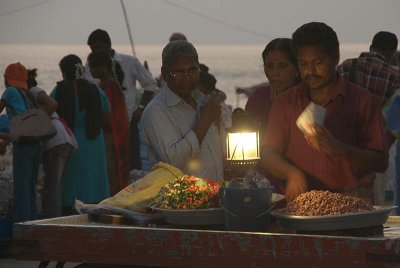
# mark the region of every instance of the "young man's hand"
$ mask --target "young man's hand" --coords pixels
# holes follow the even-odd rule
[[[292,201],[299,195],[306,192],[307,190],[307,184],[305,176],[302,172],[295,172],[290,174],[287,178],[286,187],[286,192],[285,194],[287,202],[291,202]]]
[[[316,125],[312,127],[313,129],[313,135],[305,135],[305,138],[310,146],[314,149],[323,152],[330,154],[334,154],[339,153],[341,145],[341,142],[334,138],[328,130],[322,127]]]

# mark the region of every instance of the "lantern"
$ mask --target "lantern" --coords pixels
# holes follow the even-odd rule
[[[259,132],[257,124],[255,120],[241,108],[236,108],[232,114],[232,127],[227,132],[226,138],[227,146],[227,153],[226,157],[227,169],[231,172],[233,172],[232,176],[237,177],[245,176],[244,175],[248,169],[257,165],[260,159],[259,138]]]

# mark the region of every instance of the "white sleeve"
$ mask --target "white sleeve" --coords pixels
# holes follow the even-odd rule
[[[37,87],[31,87],[29,90],[29,91],[33,96],[36,101],[37,99],[37,97],[39,93],[44,92],[45,92],[45,90],[41,88]]]
[[[150,72],[146,69],[144,67],[137,58],[131,57],[131,63],[133,74],[139,82],[141,86],[144,90],[146,90],[154,92],[157,90],[157,83]]]

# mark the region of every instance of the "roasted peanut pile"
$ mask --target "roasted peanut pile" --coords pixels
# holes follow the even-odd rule
[[[351,196],[347,196],[339,193],[334,193],[327,191],[322,191],[312,190],[314,191],[307,192],[300,195],[287,205],[287,207],[283,210],[283,214],[287,215],[306,216],[313,216],[336,215],[355,213],[374,210],[372,206],[363,200],[359,198]]]

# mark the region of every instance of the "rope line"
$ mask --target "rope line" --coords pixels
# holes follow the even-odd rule
[[[29,9],[36,7],[40,5],[47,4],[45,3],[49,2],[53,0],[44,0],[44,1],[34,4],[24,7],[9,11],[0,13],[0,16],[4,16],[12,14]]]
[[[211,21],[229,28],[255,35],[259,37],[267,38],[271,39],[275,38],[273,36],[248,29],[232,24],[210,16],[204,14],[186,7],[175,3],[169,0],[164,0],[165,3],[187,12],[195,15],[204,19]],[[29,9],[45,4],[53,0],[45,0],[28,6],[19,8],[12,10],[0,13],[0,16],[5,16],[20,12]]]
[[[196,15],[200,17],[217,23],[230,28],[244,32],[252,34],[257,36],[266,38],[273,39],[274,37],[270,35],[258,32],[241,27],[215,18],[209,16],[196,11],[183,6],[175,3],[169,0],[164,0],[164,2],[172,6],[176,7],[185,11]]]
[[[125,21],[130,42],[133,56],[136,56],[135,48],[133,39],[129,22],[125,6],[124,1],[125,0],[120,0],[121,5]]]

